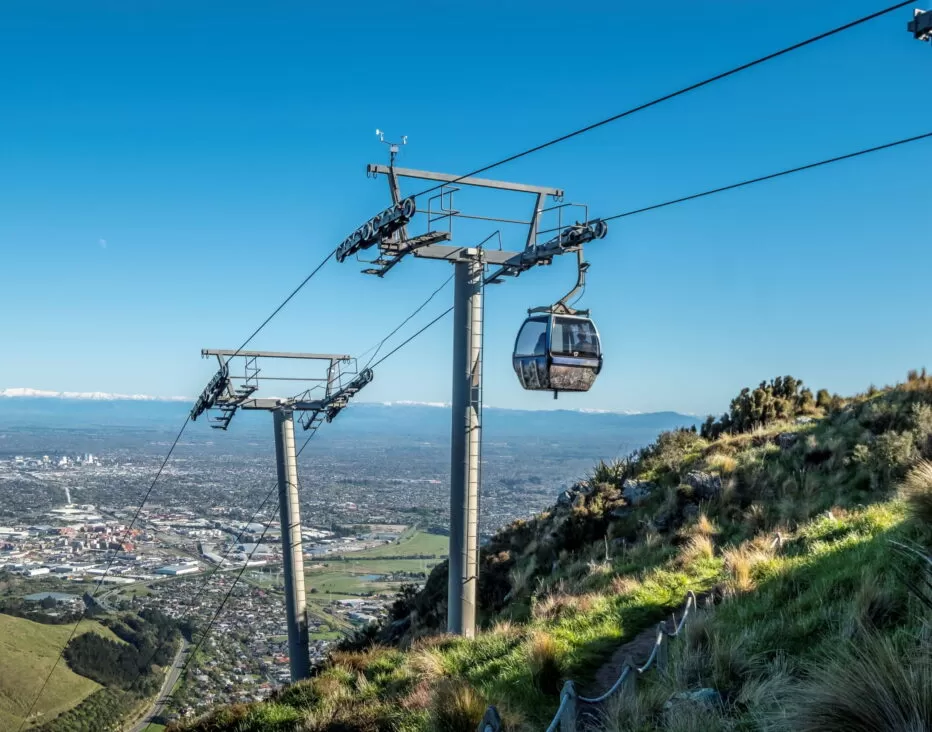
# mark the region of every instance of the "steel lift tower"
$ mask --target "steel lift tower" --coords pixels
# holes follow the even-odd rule
[[[368,177],[387,176],[392,205],[361,226],[337,248],[336,257],[339,262],[376,246],[379,254],[363,272],[382,277],[409,254],[415,257],[452,263],[455,269],[453,382],[452,399],[450,527],[447,631],[471,637],[475,635],[478,573],[478,525],[481,439],[483,295],[484,285],[501,282],[504,276],[516,276],[537,265],[550,264],[555,256],[580,250],[584,243],[604,236],[608,228],[603,221],[588,221],[588,208],[579,204],[561,203],[564,191],[555,188],[395,167],[398,145],[390,142],[390,166],[368,164]],[[453,207],[453,194],[465,188],[533,195],[534,200],[527,219],[509,219],[466,213]],[[501,241],[499,229],[474,246],[459,246],[443,243],[452,240],[454,218],[521,227],[524,239],[521,251],[484,248],[496,236]],[[438,184],[425,206],[419,208],[414,197],[401,198],[400,178],[418,179]],[[570,206],[584,210],[584,222],[563,226],[563,212]],[[416,236],[407,229],[417,215],[424,215],[427,231]],[[541,240],[541,217],[548,212],[557,227],[547,231],[551,237]],[[544,207],[548,196],[559,203],[549,208]],[[486,266],[497,268],[485,277]]]
[[[207,411],[212,428],[226,430],[238,409],[272,411],[275,439],[282,548],[291,678],[293,682],[310,677],[309,639],[307,619],[294,421],[296,412],[304,429],[316,431],[324,421],[331,422],[348,404],[350,399],[372,380],[372,371],[368,368],[356,373],[354,359],[347,355],[203,349],[202,357],[216,356],[220,367],[196,402],[191,412],[192,421]],[[263,376],[259,361],[289,359],[328,362],[327,375],[321,378],[278,376]],[[296,396],[285,398],[260,398],[256,396],[262,382],[267,380],[319,382],[315,386]],[[242,359],[242,376],[231,374],[231,361]]]

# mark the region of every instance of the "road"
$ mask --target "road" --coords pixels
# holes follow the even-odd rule
[[[162,686],[153,704],[140,721],[128,730],[131,732],[142,732],[149,724],[154,717],[161,713],[163,707],[167,701],[175,684],[179,678],[190,644],[183,636],[182,642],[173,662],[166,675]]]

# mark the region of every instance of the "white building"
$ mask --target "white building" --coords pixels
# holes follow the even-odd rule
[[[177,576],[199,572],[200,568],[195,563],[184,563],[186,564],[170,565],[156,569],[155,572],[157,574],[171,576]]]

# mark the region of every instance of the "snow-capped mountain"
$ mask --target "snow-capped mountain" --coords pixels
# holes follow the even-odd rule
[[[136,394],[131,395],[115,393],[99,392],[80,392],[41,390],[23,387],[17,387],[0,390],[0,398],[49,398],[106,401],[154,401],[187,402],[193,401],[188,397],[179,397],[175,396],[165,397]]]

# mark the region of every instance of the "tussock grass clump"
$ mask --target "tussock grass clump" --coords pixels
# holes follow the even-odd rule
[[[462,679],[449,679],[443,681],[435,687],[430,707],[430,729],[434,732],[475,732],[487,708],[487,703],[475,688]]]
[[[419,679],[432,683],[448,675],[448,671],[443,654],[435,648],[422,648],[412,652],[409,662],[409,666]]]
[[[545,631],[536,631],[529,638],[526,647],[527,663],[536,687],[543,693],[547,695],[558,695],[562,684],[562,672],[560,661],[562,650],[554,637]]]
[[[872,572],[865,572],[859,592],[852,598],[850,624],[846,634],[852,636],[865,632],[889,628],[896,625],[907,613],[907,597],[901,586],[897,589]]]
[[[510,571],[508,576],[512,597],[516,597],[525,591],[536,570],[536,561],[533,556],[529,561],[514,566]]]
[[[908,472],[900,488],[900,495],[906,501],[912,515],[918,522],[928,525],[932,525],[932,462],[922,459]]]
[[[736,459],[731,455],[720,452],[716,452],[708,456],[706,463],[709,469],[719,473],[722,477],[730,475],[736,471],[738,463]]]
[[[756,587],[755,567],[773,558],[773,551],[768,543],[763,546],[758,543],[747,543],[735,548],[726,550],[723,553],[726,571],[730,574],[726,584],[726,589],[732,593],[739,594],[751,591]]]
[[[711,560],[714,556],[714,544],[712,540],[709,536],[699,534],[692,537],[683,545],[677,558],[677,561],[680,566],[687,567],[698,561],[705,560]]]
[[[925,732],[932,721],[932,648],[925,644],[907,649],[898,649],[890,639],[876,636],[866,636],[857,642],[840,647],[830,661],[823,663],[797,691],[797,708],[790,713],[786,729],[798,732]]]
[[[618,694],[607,701],[600,721],[601,725],[596,728],[608,732],[641,732],[656,728],[654,722],[662,716],[663,705],[669,696],[669,689],[656,685],[651,685],[641,690],[636,695]]]
[[[616,595],[628,595],[634,592],[639,585],[638,581],[627,575],[617,575],[612,578],[611,585],[612,592]]]
[[[718,527],[714,521],[710,519],[705,512],[701,512],[694,527],[696,533],[703,536],[712,537],[719,533]]]

